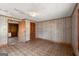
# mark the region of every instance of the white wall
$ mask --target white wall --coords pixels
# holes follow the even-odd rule
[[[8,34],[8,21],[7,17],[1,16],[0,17],[0,45],[4,45],[8,43],[7,42],[8,36],[7,38]]]
[[[72,22],[70,17],[66,17],[68,18],[63,18],[49,21],[39,22],[36,23],[36,37],[39,38],[50,40],[56,42],[69,43],[71,43],[71,38],[72,40],[71,33],[72,35],[71,28],[72,27],[71,24],[72,26],[71,22]]]

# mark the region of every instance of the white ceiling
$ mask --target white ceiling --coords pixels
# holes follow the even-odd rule
[[[26,19],[36,21],[41,21],[53,19],[63,17],[70,16],[71,15],[75,5],[74,3],[0,3],[0,15],[4,15],[13,17],[21,19]],[[35,13],[35,17],[32,16],[31,13]]]

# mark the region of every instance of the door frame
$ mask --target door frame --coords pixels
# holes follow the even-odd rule
[[[8,30],[9,21],[8,19],[7,24],[7,45],[9,45],[9,41],[8,32],[9,28]],[[13,24],[18,24],[18,32],[19,30],[19,23],[15,23]]]

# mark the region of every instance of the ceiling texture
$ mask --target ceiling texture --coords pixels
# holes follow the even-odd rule
[[[71,15],[76,4],[72,3],[0,3],[0,15],[3,15],[17,18],[22,19],[26,19],[36,21],[43,21],[53,19],[64,17],[71,16]]]

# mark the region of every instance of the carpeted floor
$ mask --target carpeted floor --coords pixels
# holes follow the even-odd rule
[[[48,41],[46,40],[38,39],[35,41],[31,41],[24,43],[18,42],[12,45],[8,45],[7,47],[0,48],[0,52],[3,52],[8,53],[9,56],[72,56],[73,54],[73,49],[70,47],[66,45],[59,44]]]

